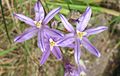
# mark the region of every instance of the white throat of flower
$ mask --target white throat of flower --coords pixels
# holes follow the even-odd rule
[[[77,30],[76,33],[77,31],[77,37],[80,38],[81,41],[83,37],[84,36],[88,33],[84,32],[81,32]]]
[[[81,71],[80,76],[86,76],[86,73],[83,71]]]
[[[37,28],[41,28],[41,25],[42,21],[41,20],[39,21],[34,21],[35,24]]]
[[[53,39],[50,38],[49,40],[50,44],[50,48],[52,51],[53,47],[57,44],[53,41]]]

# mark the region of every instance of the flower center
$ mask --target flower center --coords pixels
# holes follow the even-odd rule
[[[83,36],[86,35],[86,32],[81,32],[77,30],[77,37],[81,39],[82,41]]]
[[[41,26],[42,21],[34,21],[35,24],[37,28],[40,28]]]
[[[54,40],[50,38],[49,40],[50,42],[50,48],[52,51],[53,47],[54,46],[57,44],[53,41]]]
[[[80,76],[86,76],[86,73],[83,71],[81,71]]]

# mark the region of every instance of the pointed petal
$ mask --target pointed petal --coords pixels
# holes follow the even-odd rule
[[[62,59],[62,54],[60,49],[58,48],[60,47],[54,46],[52,50],[53,55],[56,56],[57,59],[60,60]]]
[[[65,35],[59,31],[55,29],[45,28],[44,30],[47,35],[54,37],[63,37]]]
[[[42,57],[40,61],[40,64],[43,65],[47,60],[50,54],[50,50],[47,50],[43,52]]]
[[[76,28],[77,30],[82,31],[86,28],[91,16],[92,12],[91,8],[89,7],[88,6],[85,12],[79,19],[79,21]]]
[[[84,37],[82,41],[82,45],[91,53],[98,57],[100,57],[100,52],[92,45],[88,39]]]
[[[44,14],[45,16],[44,10],[39,0],[38,0],[35,5],[34,7],[35,15],[35,21],[39,21],[44,19]]]
[[[74,28],[73,27],[68,21],[61,13],[60,15],[59,15],[64,26],[69,32],[74,32]]]
[[[13,40],[16,42],[23,42],[30,39],[31,38],[35,36],[38,30],[35,28],[28,28],[24,33],[19,36],[18,36]]]
[[[103,31],[108,29],[108,27],[104,26],[100,26],[100,27],[89,29],[84,31],[87,32],[87,36],[94,35],[92,34],[97,34],[103,32]]]
[[[75,39],[74,37],[64,37],[62,38],[58,41],[56,43],[57,46],[65,47],[73,43]]]
[[[31,26],[35,26],[34,21],[32,19],[21,14],[13,14],[15,17],[22,21]]]
[[[78,39],[76,39],[75,44],[74,51],[74,55],[76,64],[79,64],[81,54],[80,45],[80,40]]]
[[[61,7],[57,7],[59,8],[54,9],[48,13],[43,22],[43,24],[47,24],[58,12],[59,14],[59,12],[61,9]]]
[[[38,46],[41,50],[43,53],[45,50],[45,45],[44,42],[45,44],[44,39],[44,32],[43,31],[39,31],[38,34]]]

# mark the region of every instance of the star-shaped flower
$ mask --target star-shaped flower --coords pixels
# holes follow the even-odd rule
[[[55,57],[59,60],[63,59],[62,58],[62,54],[61,51],[59,47],[64,47],[69,46],[64,44],[69,41],[70,43],[66,43],[68,44],[72,44],[72,43],[74,40],[74,38],[73,37],[69,38],[66,37],[68,36],[55,36],[57,37],[50,35],[48,34],[50,33],[46,33],[45,36],[46,36],[45,39],[45,52],[43,52],[42,57],[40,63],[42,65],[46,62],[50,54],[51,51]],[[62,35],[62,33],[60,32],[58,33]]]
[[[22,21],[31,26],[30,28],[26,29],[26,31],[22,34],[18,36],[13,40],[16,42],[23,42],[33,37],[37,34],[38,36],[38,47],[40,47],[42,52],[45,51],[44,42],[44,33],[49,32],[50,35],[58,36],[59,35],[60,37],[61,33],[60,35],[59,32],[54,29],[55,30],[48,28],[48,26],[47,25],[50,20],[60,11],[61,7],[59,7],[55,9],[54,9],[47,14],[45,18],[45,13],[43,8],[39,0],[38,0],[35,5],[34,7],[35,15],[35,20],[32,20],[32,19],[21,14],[14,14],[15,17]]]
[[[85,28],[86,28],[91,16],[92,11],[90,7],[87,7],[86,12],[85,10],[85,14],[84,12],[83,15],[77,20],[80,22],[77,22],[77,25],[75,30],[74,28],[62,14],[60,14],[60,17],[62,22],[64,26],[70,33],[69,37],[73,37],[75,42],[74,49],[74,55],[76,63],[79,64],[80,56],[81,55],[80,51],[80,47],[81,45],[85,47],[88,51],[95,55],[95,56],[100,57],[100,53],[99,52],[90,42],[87,37],[94,34],[97,34],[107,29],[107,27],[106,26],[102,26],[95,28],[85,30]]]

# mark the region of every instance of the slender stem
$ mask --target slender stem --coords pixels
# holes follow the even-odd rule
[[[105,8],[101,7],[91,6],[92,10],[97,12],[101,12],[109,14],[116,16],[120,16],[120,13],[117,11]],[[70,5],[68,6],[72,9],[77,10],[81,10],[81,11],[85,10],[87,6],[83,5],[82,5],[68,4]],[[64,3],[60,3],[47,1],[47,4],[52,5],[61,6],[67,8],[67,5]]]
[[[12,43],[10,39],[10,38],[7,27],[6,21],[4,15],[3,6],[2,5],[2,1],[0,0],[0,4],[2,15],[4,25],[7,36],[10,44]]]

